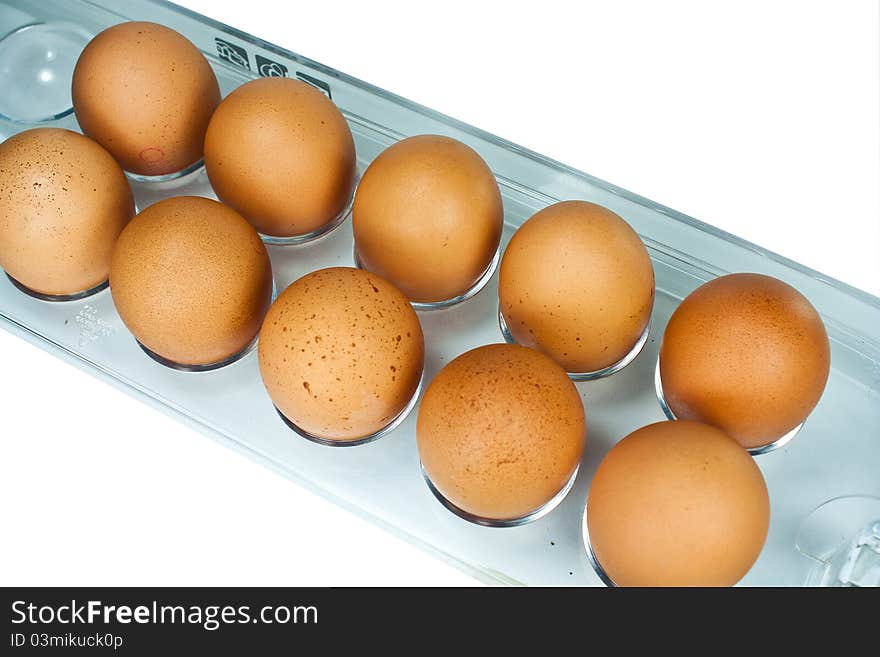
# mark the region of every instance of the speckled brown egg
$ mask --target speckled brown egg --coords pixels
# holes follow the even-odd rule
[[[112,251],[117,238],[135,211],[131,190],[121,168],[101,146],[80,134],[61,129],[39,128],[14,135],[0,145],[0,266],[13,278],[26,287],[45,295],[61,296],[72,295],[95,287],[108,279]]]
[[[375,274],[351,268],[328,268],[311,273],[294,282],[280,295],[269,311],[260,334],[259,357],[261,375],[270,398],[283,416],[304,432],[327,441],[356,441],[372,435],[388,425],[405,409],[418,388],[424,366],[424,339],[418,318],[403,294],[388,282]]]
[[[718,428],[690,421],[667,421],[648,425],[628,435],[607,453],[597,469],[588,494],[586,520],[590,543],[597,561],[615,584],[622,586],[731,586],[740,580],[757,560],[768,534],[770,508],[767,490],[762,474],[749,453]]]
[[[503,226],[503,208],[499,189],[491,170],[477,153],[464,144],[448,137],[433,135],[421,135],[402,140],[383,151],[368,167],[357,189],[353,207],[353,227],[357,253],[362,266],[385,277],[399,287],[414,302],[436,302],[457,297],[473,287],[490,266],[498,247]]]
[[[344,211],[350,200],[356,176],[355,146],[351,132],[341,112],[330,99],[309,84],[288,78],[272,77],[251,81],[239,87],[223,100],[209,124],[205,142],[205,164],[210,181],[219,198],[238,210],[263,234],[278,237],[288,237],[308,235],[332,223]]]
[[[84,49],[75,67],[72,84],[72,96],[75,113],[83,132],[97,141],[111,153],[128,172],[147,176],[164,175],[179,171],[199,161],[202,157],[205,134],[209,119],[220,100],[220,92],[217,80],[208,62],[195,45],[172,29],[151,22],[127,22],[110,27],[96,36]]]
[[[521,518],[543,507],[563,489],[578,467],[585,441],[585,417],[580,395],[563,370],[553,361],[539,352],[516,345],[494,344],[473,349],[448,363],[431,382],[421,402],[417,425],[417,443],[422,466],[433,485],[449,502],[471,515],[490,520],[507,520]]]
[[[234,210],[214,200],[198,197],[174,197],[159,202],[140,212],[120,236],[111,264],[110,287],[120,317],[137,340],[154,353],[178,365],[205,366],[219,363],[240,353],[255,339],[271,301],[272,275],[268,254],[256,231]]]
[[[652,264],[646,248],[634,230],[617,214],[599,205],[582,201],[565,201],[549,206],[533,215],[514,234],[501,261],[499,277],[500,309],[509,332],[517,343],[543,351],[571,373],[597,372],[619,362],[634,348],[649,324],[654,298],[654,277]]]
[[[778,439],[802,423],[817,404],[823,392],[830,371],[830,348],[827,334],[821,318],[806,298],[786,283],[765,275],[743,273],[724,276],[706,283],[690,294],[673,313],[664,334],[660,351],[660,374],[666,402],[677,418],[702,421],[722,428],[747,448],[761,447]]]

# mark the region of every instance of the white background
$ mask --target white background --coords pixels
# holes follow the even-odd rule
[[[880,294],[880,16],[876,1],[596,2],[444,3],[297,2],[186,0],[190,8],[434,108],[715,225],[870,292]],[[474,583],[468,577],[6,333],[0,331],[0,584],[187,585],[434,585]]]

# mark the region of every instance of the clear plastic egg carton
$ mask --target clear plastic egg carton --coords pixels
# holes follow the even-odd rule
[[[224,94],[259,74],[298,77],[324,90],[343,111],[354,134],[361,171],[381,150],[402,137],[422,133],[445,134],[473,146],[493,169],[503,193],[505,212],[504,246],[515,229],[535,211],[560,199],[585,199],[607,206],[625,218],[647,243],[656,271],[657,294],[648,345],[630,366],[607,379],[577,384],[585,403],[588,430],[587,445],[576,483],[561,505],[539,521],[513,528],[488,528],[465,522],[438,503],[421,477],[415,439],[415,411],[393,432],[371,444],[344,450],[321,446],[297,436],[280,420],[261,384],[255,352],[217,371],[189,374],[164,367],[145,355],[120,321],[108,290],[78,301],[53,303],[26,296],[5,277],[0,278],[0,314],[5,328],[100,377],[489,583],[542,585],[602,585],[587,559],[582,540],[582,514],[591,476],[604,453],[631,430],[665,418],[655,396],[653,376],[660,337],[673,308],[691,291],[714,276],[737,271],[761,272],[787,281],[807,296],[824,317],[832,343],[832,371],[824,397],[797,438],[783,448],[756,458],[771,491],[771,530],[761,557],[741,583],[749,585],[796,585],[804,583],[814,564],[794,548],[798,528],[814,508],[839,495],[880,493],[880,300],[657,204],[221,24],[166,3],[143,0],[120,2],[0,0],[0,91],[0,139],[40,124],[77,129],[69,98],[70,75],[80,48],[99,30],[125,20],[151,20],[182,32],[205,53],[215,70]],[[426,383],[449,360],[478,345],[503,341],[497,321],[497,276],[475,297],[450,309],[419,313],[426,337]],[[354,264],[350,220],[323,238],[302,246],[269,246],[278,291],[308,271],[328,266]],[[167,196],[190,194],[214,197],[203,168],[174,181],[132,183],[139,210]]]

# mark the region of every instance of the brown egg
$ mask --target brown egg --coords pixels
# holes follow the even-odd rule
[[[352,268],[328,268],[311,273],[294,282],[280,295],[269,311],[260,334],[259,357],[261,375],[269,396],[282,415],[304,432],[330,442],[360,441],[386,427],[404,410],[418,389],[424,365],[424,340],[418,317],[400,291],[377,275]]]
[[[106,281],[109,275],[111,254],[117,237],[134,214],[135,208],[131,190],[121,168],[101,146],[84,136],[67,130],[51,128],[38,128],[14,135],[0,145],[0,266],[13,278],[26,287],[44,295],[65,296],[89,290]]]
[[[240,353],[255,339],[271,301],[272,275],[268,254],[256,231],[235,211],[214,200],[198,197],[174,197],[156,203],[139,213],[120,236],[111,264],[110,287],[119,315],[137,340],[151,351],[176,364],[192,366],[207,366],[219,363]]]
[[[567,372],[584,373],[602,370],[622,360],[636,345],[648,326],[654,302],[654,279],[652,263],[645,247],[633,229],[620,217],[604,207],[583,201],[567,201],[554,204],[536,213],[519,228],[509,243],[501,262],[499,278],[500,309],[509,332],[516,342],[542,351],[558,362]]]
[[[475,151],[460,142],[443,136],[422,135],[401,140],[385,150],[368,167],[358,187],[353,207],[353,227],[358,257],[362,266],[385,277],[399,287],[414,302],[435,302],[454,298],[469,290],[489,267],[499,245],[503,224],[503,208],[499,189],[491,170]]]
[[[72,95],[75,114],[83,132],[103,145],[127,171],[145,176],[166,175],[183,169],[202,159],[205,133],[209,120],[220,99],[218,82],[208,62],[196,46],[174,30],[150,22],[128,22],[110,27],[96,36],[83,51],[75,67],[72,84]]]
[[[597,561],[617,586],[731,586],[741,579],[757,560],[766,539],[769,525],[769,501],[764,479],[753,459],[733,440],[717,428],[690,421],[665,421],[646,426],[628,435],[608,452],[597,469],[589,490],[586,517],[590,543]]]
[[[578,391],[562,369],[550,359],[537,351],[514,345],[497,344],[480,347],[465,353],[446,365],[432,381],[421,402],[417,425],[417,443],[422,466],[433,485],[448,501],[469,514],[489,520],[507,520],[520,518],[540,509],[561,491],[576,471],[585,444],[585,423],[583,406]]]
[[[351,197],[356,175],[355,147],[351,132],[342,114],[332,101],[312,86],[297,80],[273,77],[251,81],[234,90],[218,107],[208,127],[205,143],[205,164],[210,181],[219,198],[239,211],[263,234],[278,237],[302,236],[319,230],[334,221],[345,209]]]
[[[802,423],[819,401],[830,371],[830,346],[822,320],[806,298],[784,282],[760,274],[732,274],[708,282],[690,294],[674,312],[666,328],[660,351],[660,372],[665,400],[677,418],[701,421],[720,427],[747,448],[756,448],[773,442]]]

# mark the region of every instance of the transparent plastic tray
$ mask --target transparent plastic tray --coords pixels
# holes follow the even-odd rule
[[[501,186],[505,209],[504,245],[518,226],[538,209],[561,199],[586,199],[605,205],[628,220],[649,247],[656,273],[657,293],[650,338],[643,352],[628,368],[607,379],[576,384],[584,399],[588,426],[587,447],[575,486],[558,509],[533,524],[512,528],[487,528],[468,523],[441,507],[421,478],[414,434],[415,412],[394,432],[371,444],[351,449],[326,448],[298,437],[280,421],[261,385],[255,353],[228,367],[208,373],[180,373],[157,364],[139,348],[118,317],[108,290],[81,301],[49,303],[24,295],[4,277],[0,280],[0,312],[5,328],[121,388],[482,579],[496,584],[601,585],[587,560],[581,538],[582,513],[590,479],[602,455],[629,431],[664,418],[654,394],[653,375],[659,340],[671,312],[685,295],[712,277],[734,271],[762,272],[783,279],[804,293],[822,314],[832,342],[832,371],[824,397],[799,436],[786,447],[756,458],[768,482],[772,505],[771,531],[760,559],[742,582],[749,585],[796,585],[804,582],[813,563],[795,550],[796,530],[812,509],[840,494],[880,494],[880,300],[657,204],[255,38],[170,4],[145,0],[119,2],[0,0],[0,80],[0,139],[39,124],[78,129],[73,113],[64,104],[64,88],[82,39],[122,20],[151,20],[176,29],[198,45],[214,67],[224,94],[251,78],[272,73],[298,77],[325,89],[345,114],[354,133],[361,170],[384,148],[402,137],[420,133],[443,133],[471,145],[490,164]],[[478,296],[450,309],[420,313],[427,342],[426,381],[452,358],[477,345],[502,341],[497,321],[497,282],[494,278]],[[325,238],[305,246],[269,247],[278,290],[305,273],[324,266],[352,264],[352,235],[349,221]],[[179,180],[163,183],[132,183],[139,209],[171,194],[213,195],[203,169]],[[102,412],[96,405],[83,410],[84,415]]]

